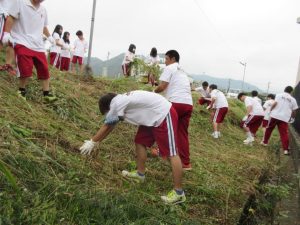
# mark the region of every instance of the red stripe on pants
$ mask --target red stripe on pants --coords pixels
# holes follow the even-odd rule
[[[277,125],[279,132],[283,150],[287,150],[289,149],[289,145],[288,128],[288,123],[274,118],[270,118],[270,120],[266,129],[266,131],[264,137],[264,143],[266,143],[267,144],[276,125]]]
[[[182,162],[184,165],[188,165],[190,162],[189,140],[188,134],[188,130],[190,118],[193,110],[193,106],[188,104],[178,103],[172,103],[172,105],[176,111],[178,116],[177,140],[178,152]]]

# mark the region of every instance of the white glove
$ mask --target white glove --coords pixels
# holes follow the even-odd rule
[[[248,118],[247,114],[246,116],[243,117],[242,121],[246,121]]]
[[[92,139],[90,140],[85,140],[83,145],[80,148],[81,154],[86,155],[90,155],[90,154],[92,151],[96,143],[97,142],[92,141]]]
[[[211,109],[211,105],[210,105],[206,107],[207,110]]]
[[[10,33],[6,32],[4,32],[2,40],[2,44],[5,46],[6,46],[10,43],[14,44],[13,43],[13,40]]]
[[[294,123],[295,122],[295,118],[291,117],[289,121],[287,122],[290,123]]]
[[[55,43],[55,39],[51,36],[50,35],[47,39],[53,46]]]

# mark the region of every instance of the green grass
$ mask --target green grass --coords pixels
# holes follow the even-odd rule
[[[137,128],[124,123],[118,125],[111,135],[97,147],[98,153],[90,157],[81,156],[78,149],[85,139],[91,138],[103,121],[97,106],[98,97],[105,92],[124,92],[136,89],[149,90],[149,87],[137,83],[132,79],[107,80],[103,79],[87,79],[51,69],[52,77],[51,82],[53,91],[60,99],[52,104],[44,104],[38,82],[33,80],[29,86],[28,100],[25,102],[16,95],[17,81],[4,73],[0,73],[0,159],[5,168],[6,173],[0,173],[0,224],[112,224],[152,224],[189,224],[235,224],[238,220],[245,202],[249,194],[254,192],[260,175],[266,170],[274,171],[273,155],[257,143],[253,147],[243,146],[244,135],[238,124],[243,115],[242,103],[230,101],[230,111],[222,129],[223,137],[219,140],[213,140],[210,135],[212,131],[208,112],[203,108],[195,105],[190,127],[191,158],[193,170],[184,174],[184,186],[188,202],[179,206],[167,206],[161,203],[159,196],[172,189],[171,169],[169,164],[161,159],[149,157],[146,174],[147,182],[139,186],[124,180],[120,175],[120,170],[133,168],[135,159],[133,138]],[[19,195],[15,187],[20,190]]]

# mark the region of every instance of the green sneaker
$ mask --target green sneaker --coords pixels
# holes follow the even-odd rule
[[[24,94],[22,94],[22,93],[19,89],[17,92],[17,96],[22,99],[26,101],[26,98]]]
[[[168,196],[161,196],[161,199],[167,204],[175,204],[173,205],[177,204],[182,203],[186,201],[185,193],[184,192],[180,195],[177,194],[175,190],[170,191],[167,195]]]
[[[57,97],[50,94],[51,95],[44,96],[43,98],[45,101],[50,103],[53,102],[57,101],[59,99]]]
[[[145,176],[140,176],[137,172],[137,170],[131,171],[130,172],[126,170],[123,170],[122,172],[122,176],[129,179],[139,183],[143,183],[145,180]]]

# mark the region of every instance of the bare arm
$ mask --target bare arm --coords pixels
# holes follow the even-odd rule
[[[164,91],[168,86],[169,83],[164,81],[161,81],[159,85],[154,91],[156,93],[160,93]]]
[[[44,35],[48,38],[50,35],[50,33],[47,27],[44,27],[43,32]]]
[[[296,111],[298,110],[293,110],[291,116],[291,118],[295,118],[296,116]]]
[[[250,104],[247,108],[247,115],[248,115],[252,112],[253,108]]]
[[[271,112],[277,105],[277,102],[274,102],[270,109]]]
[[[209,106],[211,108],[212,108],[216,100],[215,98],[211,98],[211,102]]]
[[[4,31],[10,33],[15,20],[12,16],[8,16],[7,21],[6,19],[5,27]]]
[[[106,124],[102,126],[98,131],[95,136],[92,137],[92,141],[96,142],[100,142],[108,136],[114,128],[116,126],[112,125],[106,125]]]

